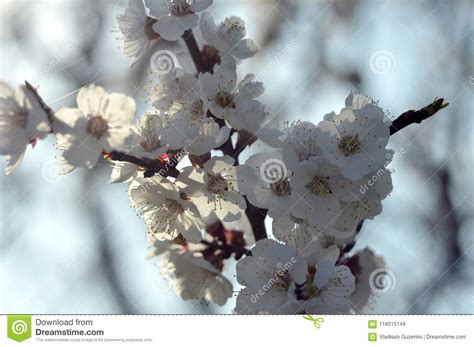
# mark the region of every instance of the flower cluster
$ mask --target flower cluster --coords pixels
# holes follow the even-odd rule
[[[225,272],[232,259],[237,260],[236,279],[241,286],[236,299],[235,313],[344,313],[362,311],[373,295],[369,281],[370,273],[385,263],[368,248],[349,255],[364,220],[373,218],[382,212],[382,202],[392,190],[391,172],[386,169],[393,152],[387,148],[391,126],[381,108],[369,98],[357,92],[349,93],[342,111],[325,115],[319,124],[303,121],[281,123],[270,116],[267,108],[259,99],[264,91],[263,85],[251,73],[238,80],[237,69],[240,62],[255,55],[260,49],[253,40],[246,38],[244,20],[230,16],[218,24],[207,10],[212,0],[180,0],[156,1],[130,0],[124,13],[117,18],[124,42],[124,53],[136,63],[164,41],[183,40],[185,49],[172,58],[178,62],[169,71],[152,74],[152,80],[147,87],[149,111],[137,118],[135,101],[126,95],[106,92],[102,87],[93,85],[82,87],[77,96],[77,107],[53,111],[46,106],[35,89],[26,84],[16,93],[6,82],[0,84],[0,154],[8,160],[7,175],[19,165],[28,146],[52,133],[62,154],[63,173],[67,174],[77,167],[92,169],[103,159],[111,166],[111,183],[127,184],[132,208],[143,217],[152,256],[162,256],[161,271],[182,299],[201,299],[224,305],[235,291]],[[243,150],[252,151],[254,141],[262,141],[272,150],[251,154],[244,163],[239,163],[239,155]],[[271,218],[272,231],[264,231],[265,217]],[[246,231],[246,225],[250,225],[256,241]]]

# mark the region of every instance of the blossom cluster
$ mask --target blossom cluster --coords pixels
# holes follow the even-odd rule
[[[17,91],[2,81],[0,87],[0,154],[9,161],[5,173],[10,174],[21,162],[27,146],[52,134],[62,154],[62,173],[66,174],[77,168],[93,169],[101,159],[110,163],[111,183],[127,184],[132,208],[140,213],[145,224],[152,255],[161,257],[160,269],[180,298],[205,300],[223,305],[237,292],[235,313],[338,313],[359,312],[369,305],[373,293],[368,279],[371,272],[384,266],[384,261],[368,248],[351,252],[364,220],[372,219],[382,212],[382,202],[392,190],[391,172],[386,168],[393,153],[387,146],[390,137],[389,124],[383,111],[372,99],[356,92],[350,92],[341,111],[326,114],[318,124],[306,121],[282,122],[272,117],[260,98],[264,91],[263,83],[249,73],[239,80],[237,70],[240,62],[255,55],[259,50],[258,44],[246,37],[244,20],[233,16],[216,23],[209,9],[212,0],[181,0],[155,1],[130,0],[126,9],[117,19],[124,43],[124,53],[135,64],[150,56],[154,47],[165,41],[179,41],[189,48],[172,56],[172,69],[152,72],[153,79],[147,87],[149,111],[137,118],[134,98],[118,93],[109,93],[97,85],[84,86],[77,95],[75,107],[52,111],[44,103],[34,88],[23,86]],[[256,228],[255,218],[264,220],[267,215],[273,227],[262,236],[255,233],[256,243],[245,231],[245,224]],[[238,285],[225,276],[233,260],[237,260],[235,272]],[[252,145],[258,140],[266,145],[267,151],[254,153]],[[245,162],[239,163],[239,154],[245,150],[251,154]],[[199,39],[198,51],[193,51],[195,36]],[[378,180],[370,180],[375,173]]]

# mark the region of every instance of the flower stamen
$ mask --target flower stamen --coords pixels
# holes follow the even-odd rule
[[[318,176],[315,176],[312,181],[311,181],[305,186],[314,194],[320,196],[325,197],[330,194],[332,194],[327,178],[322,177]]]
[[[223,177],[219,174],[215,175],[208,174],[208,184],[207,188],[210,193],[219,195],[223,194],[229,190],[233,189],[232,183],[228,181]]]
[[[290,186],[288,178],[284,177],[286,178],[283,178],[278,181],[271,184],[271,188],[276,195],[279,196],[283,196],[288,195],[291,193],[290,188]]]
[[[356,153],[360,152],[361,148],[360,140],[359,139],[358,134],[354,134],[356,135],[344,135],[340,140],[338,146],[339,150],[341,151],[344,156],[349,156]]]
[[[98,115],[92,115],[94,116],[90,116],[88,121],[86,130],[89,135],[96,137],[98,140],[102,138],[107,132],[109,127],[107,122],[102,116]]]
[[[171,0],[169,4],[170,8],[169,7],[170,12],[173,16],[180,17],[185,16],[190,14],[194,14],[194,11],[192,11],[191,6],[191,1],[187,0]]]
[[[228,92],[223,90],[219,90],[216,96],[216,103],[223,108],[231,108],[235,107],[233,95]]]

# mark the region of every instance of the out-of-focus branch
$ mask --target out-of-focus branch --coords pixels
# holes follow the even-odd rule
[[[121,314],[131,314],[136,313],[137,309],[131,300],[126,290],[120,277],[120,270],[117,266],[117,262],[114,250],[112,246],[112,234],[113,230],[109,228],[109,223],[106,219],[104,206],[100,200],[99,196],[95,190],[90,191],[88,195],[83,197],[88,205],[84,210],[95,229],[95,233],[98,241],[98,249],[99,253],[97,267],[104,275],[99,277],[108,284],[111,291],[112,297],[120,311]],[[84,188],[92,185],[92,181],[96,179],[97,171],[89,170],[84,178]]]
[[[437,212],[430,218],[428,217],[424,219],[429,228],[428,233],[438,240],[442,244],[445,255],[444,263],[438,267],[437,273],[426,282],[426,286],[422,286],[420,290],[416,291],[412,296],[410,310],[408,313],[416,313],[421,312],[426,313],[430,313],[430,307],[438,294],[444,289],[447,288],[457,281],[462,280],[461,268],[462,264],[463,254],[459,241],[463,221],[462,217],[457,210],[457,206],[451,197],[450,191],[452,188],[452,175],[448,168],[442,168],[436,175],[439,180],[433,180],[440,190],[437,199]],[[428,174],[435,169],[425,162],[426,167],[420,168]]]
[[[444,98],[436,99],[432,103],[417,111],[413,110],[406,111],[393,121],[390,127],[390,136],[396,133],[400,130],[412,124],[416,123],[420,123],[424,120],[432,116],[440,110],[448,106],[450,103],[444,103]]]

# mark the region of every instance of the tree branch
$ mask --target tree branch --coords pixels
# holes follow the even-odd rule
[[[445,99],[441,98],[439,99],[435,99],[432,103],[417,111],[413,110],[406,111],[393,121],[390,127],[390,135],[394,135],[395,133],[411,124],[416,123],[420,123],[424,120],[432,116],[440,110],[448,106],[450,103],[443,103]]]
[[[31,92],[34,97],[38,102],[46,113],[48,118],[48,120],[52,128],[53,123],[54,119],[54,112],[44,101],[38,93],[36,88],[32,86],[29,82],[25,80],[25,84],[27,91]]]
[[[158,173],[163,176],[177,177],[179,173],[174,164],[164,163],[159,160],[153,160],[145,158],[140,158],[124,153],[117,151],[113,151],[109,153],[105,153],[108,158],[115,161],[121,161],[128,162],[147,169],[144,174],[145,177],[150,177]],[[54,112],[44,101],[38,93],[36,88],[31,85],[28,81],[25,81],[26,90],[32,94],[47,114],[48,120],[52,128],[54,121],[59,122],[54,116]]]
[[[196,68],[198,72],[206,72],[206,71],[202,57],[201,52],[193,34],[192,29],[188,29],[183,33],[182,37],[188,49]]]
[[[178,177],[179,172],[173,163],[165,163],[159,160],[153,160],[145,158],[140,158],[124,153],[117,151],[113,151],[105,154],[108,158],[115,161],[119,161],[128,162],[147,169],[144,174],[144,177],[151,177],[158,173],[164,177]]]
[[[266,231],[265,222],[265,218],[267,214],[267,210],[265,209],[258,208],[250,203],[247,199],[245,199],[247,204],[246,214],[251,224],[253,233],[256,241],[264,239],[269,237]]]
[[[158,173],[163,176],[177,177],[179,172],[176,168],[176,163],[166,163],[159,160],[153,160],[145,158],[140,158],[124,153],[117,151],[113,151],[110,153],[105,153],[110,160],[128,162],[147,169],[144,174],[145,177],[151,177]],[[410,110],[401,114],[398,118],[394,120],[390,126],[390,136],[394,134],[413,123],[420,123],[424,120],[432,116],[440,110],[448,106],[450,103],[444,103],[444,98],[435,99],[431,104],[430,104],[419,110]],[[267,214],[267,210],[258,208],[254,206],[246,199],[247,207],[245,212],[253,229],[254,236],[257,241],[268,237],[266,230],[264,221]],[[206,66],[201,52],[191,29],[185,31],[182,37],[190,53],[198,73],[211,72],[213,66]],[[231,137],[219,148],[225,154],[234,158],[237,166],[239,162],[238,157],[245,146],[240,145],[235,148],[232,144]],[[54,117],[54,113],[49,106],[45,103],[31,84],[25,81],[26,89],[30,91],[42,106],[47,113],[49,120],[52,124]],[[225,121],[215,118],[220,126],[225,125]],[[208,116],[216,118],[209,112]]]
[[[245,212],[251,225],[254,236],[257,241],[268,237],[266,230],[264,221],[268,210],[258,208],[254,206],[246,199],[247,207]],[[182,37],[186,44],[193,60],[198,73],[202,73],[212,71],[212,67],[206,68],[202,56],[201,52],[194,37],[192,30],[190,29],[185,31]],[[240,151],[234,148],[230,136],[229,139],[219,148],[223,153],[232,157],[235,159],[235,163],[237,166],[239,162],[238,157]],[[216,118],[216,120],[220,126],[226,125],[224,121]],[[207,116],[214,117],[211,113]]]
[[[213,253],[216,252],[222,253],[222,256],[226,259],[230,258],[233,253],[237,259],[240,259],[242,256],[251,254],[249,253],[251,252],[244,247],[239,247],[231,245],[224,243],[220,243],[216,241],[211,242],[204,240],[202,240],[199,242],[207,247],[206,251]]]

